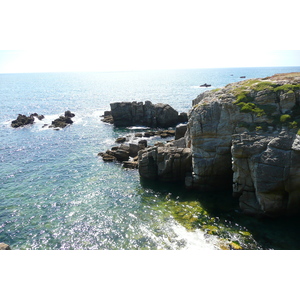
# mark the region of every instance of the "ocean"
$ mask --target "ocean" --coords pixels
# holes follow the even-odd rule
[[[110,110],[109,103],[121,101],[151,101],[155,103],[168,103],[179,112],[188,112],[192,106],[192,100],[205,90],[217,88],[241,80],[241,76],[248,78],[264,77],[279,73],[300,71],[300,67],[265,68],[203,69],[111,72],[0,74],[0,163],[0,241],[9,244],[12,249],[48,249],[139,250],[143,249],[194,250],[210,250],[239,248],[248,249],[300,249],[300,238],[297,232],[300,223],[297,218],[267,219],[260,220],[240,214],[230,193],[203,193],[195,191],[187,191],[180,185],[142,181],[137,170],[124,169],[119,163],[105,163],[97,154],[115,146],[116,138],[127,135],[133,138],[133,134],[146,129],[116,128],[112,125],[101,122],[101,117],[106,110]],[[46,118],[23,128],[14,129],[9,124],[20,114],[29,115],[33,113],[43,114]],[[74,112],[73,124],[61,130],[44,127],[67,110]],[[154,144],[158,138],[149,138],[148,144]],[[200,88],[203,83],[211,84],[210,88]]]

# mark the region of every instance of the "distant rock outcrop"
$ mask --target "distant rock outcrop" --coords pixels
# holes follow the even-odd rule
[[[187,122],[187,113],[182,113],[178,114],[176,110],[169,105],[160,103],[156,104],[152,104],[150,101],[146,101],[144,105],[143,102],[116,102],[110,104],[111,108],[111,117],[108,111],[102,120],[102,121],[112,123],[116,126],[120,127],[133,126],[146,126],[154,128],[158,127],[165,128],[176,126],[178,123]]]
[[[40,120],[41,120],[45,117],[43,115],[39,115],[36,113],[35,113],[28,116],[20,114],[18,115],[17,119],[12,121],[11,124],[12,127],[15,128],[21,127],[32,124],[34,123],[34,119],[35,117],[39,119]]]
[[[64,128],[68,125],[73,124],[72,118],[76,115],[75,114],[70,112],[71,111],[66,111],[64,115],[65,116],[61,116],[53,121],[52,120],[52,125],[48,126],[51,128]]]

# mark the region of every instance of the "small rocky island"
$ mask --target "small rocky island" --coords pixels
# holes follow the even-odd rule
[[[11,126],[14,128],[23,127],[27,125],[32,125],[35,121],[35,117],[39,120],[45,119],[43,115],[39,115],[35,113],[28,116],[20,114],[19,114],[16,120],[11,121]],[[70,111],[65,111],[64,116],[61,116],[53,121],[49,128],[59,129],[60,128],[64,128],[68,125],[73,124],[72,118],[76,115]],[[46,124],[43,127],[49,126]]]
[[[233,190],[233,196],[237,198],[241,209],[244,213],[256,216],[269,216],[273,217],[300,214],[300,84],[300,73],[290,73],[286,74],[277,74],[271,77],[245,80],[240,82],[229,84],[222,88],[204,92],[193,101],[193,106],[188,115],[187,130],[184,137],[175,141],[170,145],[148,147],[138,152],[138,165],[140,176],[147,179],[184,183],[188,189],[197,189],[203,191],[229,189]]]
[[[28,116],[20,114],[18,115],[17,119],[12,121],[11,124],[12,127],[15,128],[22,127],[24,126],[33,124],[34,122],[35,117],[39,119],[40,120],[44,119],[44,117],[43,115],[39,115],[36,113],[35,113]]]
[[[120,102],[110,103],[111,111],[105,112],[102,121],[112,124],[118,127],[139,126],[145,126],[155,128],[164,128],[173,127],[180,123],[187,122],[187,113],[179,113],[173,108],[169,105],[160,103],[153,105],[151,101],[139,102],[133,101],[135,102]]]

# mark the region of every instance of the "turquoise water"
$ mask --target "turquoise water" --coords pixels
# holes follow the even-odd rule
[[[100,121],[103,112],[110,109],[109,103],[117,101],[147,101],[168,103],[180,112],[190,110],[193,98],[207,89],[198,87],[204,83],[212,84],[211,90],[239,80],[243,74],[248,78],[263,77],[282,72],[300,71],[300,68],[277,68],[215,69],[97,73],[0,74],[0,141],[0,241],[11,245],[12,249],[220,249],[232,242],[246,249],[299,249],[300,243],[296,229],[299,225],[298,219],[286,220],[258,220],[240,215],[237,211],[236,203],[232,201],[230,194],[214,194],[185,191],[183,187],[170,184],[161,184],[141,181],[137,170],[125,170],[120,164],[106,163],[96,155],[114,146],[116,137],[133,134],[134,130],[125,128],[117,129]],[[25,128],[12,129],[9,124],[19,113],[28,115],[35,112],[45,115],[45,119]],[[49,123],[66,110],[70,110],[75,113],[74,124],[58,131],[42,126]],[[150,139],[149,144],[155,141]]]

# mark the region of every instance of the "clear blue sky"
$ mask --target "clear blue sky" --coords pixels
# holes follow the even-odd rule
[[[2,13],[0,20],[1,35],[0,42],[0,73],[15,72],[80,71],[104,71],[150,69],[165,69],[219,67],[295,66],[300,66],[300,46],[300,40],[296,38],[298,34],[298,13],[293,0],[286,0],[278,5],[272,1],[253,0],[249,3],[233,0],[222,1],[218,0],[203,1],[197,0],[174,1],[166,0],[126,0],[95,1],[91,0],[80,1],[60,0],[45,1],[29,0],[9,0],[0,5]],[[23,51],[5,51],[10,49],[28,49]]]

